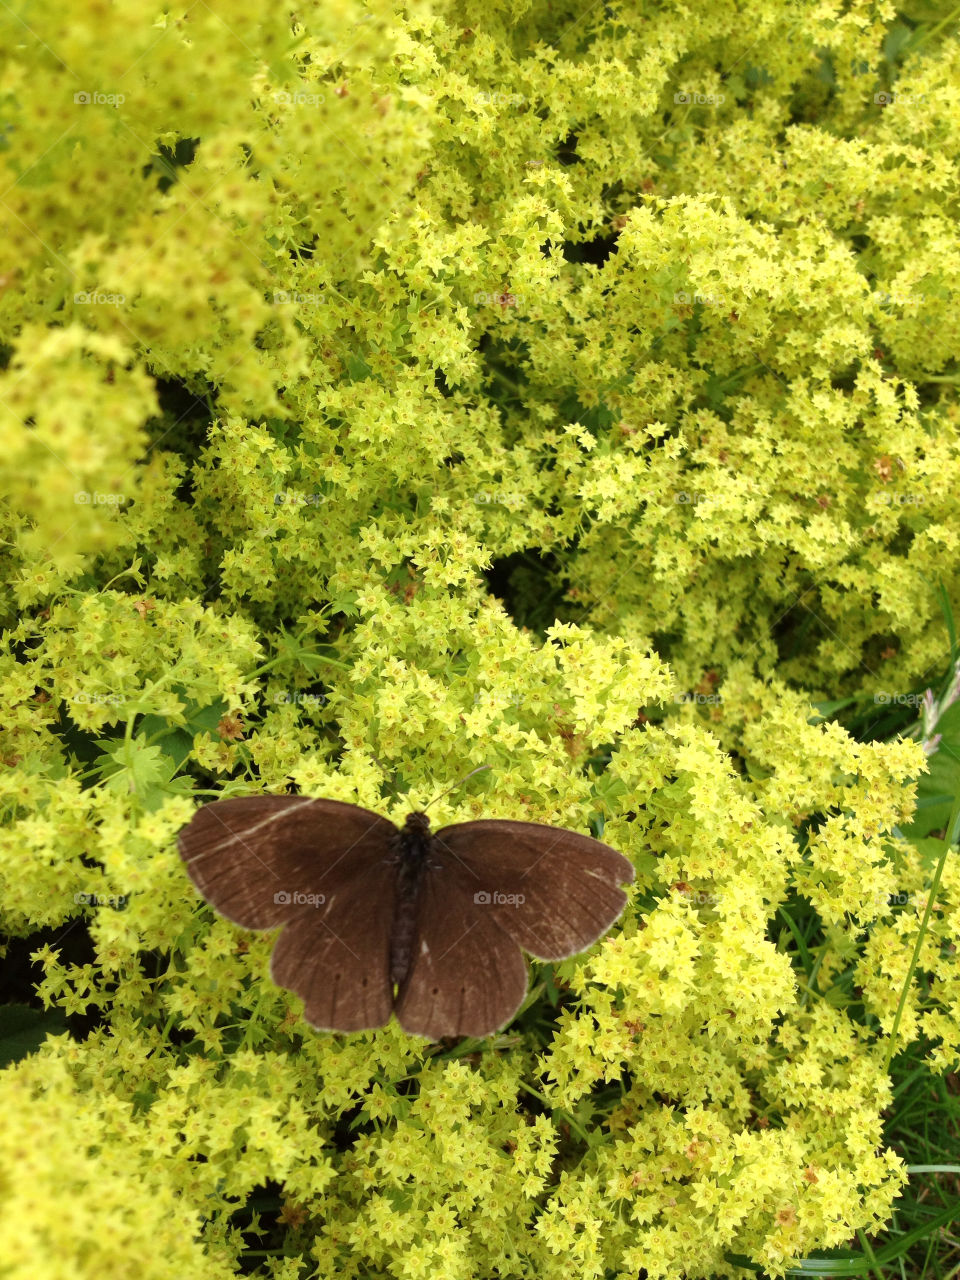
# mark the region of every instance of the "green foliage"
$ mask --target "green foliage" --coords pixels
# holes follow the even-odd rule
[[[215,0],[187,9],[45,1],[0,9],[2,421],[0,899],[7,943],[34,961],[0,1026],[0,1258],[10,1280],[116,1276],[425,1277],[716,1277],[880,1271],[909,1246],[872,1247],[909,1175],[883,1124],[898,1080],[944,1081],[960,1059],[957,641],[949,602],[960,598],[956,168],[960,153],[960,39],[933,4],[580,4],[570,0],[333,0],[286,7]],[[508,815],[593,831],[632,858],[638,878],[622,921],[585,955],[533,968],[529,1001],[510,1029],[483,1042],[429,1044],[397,1029],[341,1037],[310,1032],[298,999],[268,982],[269,936],[240,932],[197,901],[175,849],[175,834],[204,799],[297,788],[402,816],[481,763],[492,766],[438,801],[435,822]]]

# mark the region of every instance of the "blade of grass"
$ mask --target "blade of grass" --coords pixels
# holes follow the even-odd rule
[[[950,643],[950,651],[951,667],[955,664],[957,657],[957,640],[955,622],[949,597],[942,580],[938,580],[937,594],[941,610],[944,616]]]
[[[889,1074],[890,1064],[896,1050],[896,1038],[910,987],[912,983],[924,937],[926,933],[939,885],[945,866],[947,856],[955,845],[960,834],[960,793],[955,797],[948,827],[948,834],[930,886],[927,903],[921,922],[907,974],[898,1004],[884,1061],[884,1072]]]
[[[799,929],[786,909],[781,905],[778,909],[778,913],[786,923],[795,940],[803,967],[808,979],[811,966],[810,954],[805,941]]]
[[[884,1280],[883,1272],[878,1264],[877,1259],[862,1229],[858,1229],[857,1236],[870,1265],[870,1271],[881,1280]]]
[[[861,1277],[869,1274],[871,1263],[862,1253],[838,1258],[807,1258],[785,1271],[785,1276],[791,1280],[801,1280],[806,1277]],[[940,1227],[956,1220],[960,1206],[954,1203],[919,1226],[905,1233],[896,1240],[873,1254],[876,1263],[882,1265],[894,1262],[915,1244],[927,1238]],[[729,1253],[724,1255],[726,1260],[732,1264],[763,1275],[763,1266],[742,1255]]]

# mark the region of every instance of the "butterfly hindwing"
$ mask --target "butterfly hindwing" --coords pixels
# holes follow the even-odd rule
[[[484,904],[475,902],[471,878],[454,864],[430,870],[425,875],[409,973],[398,994],[394,1012],[403,1030],[435,1040],[447,1036],[484,1037],[511,1021],[527,991],[527,967],[519,946],[500,926]]]
[[[447,826],[434,834],[432,848],[438,860],[457,863],[499,927],[532,956],[544,960],[560,960],[584,950],[610,927],[623,910],[627,898],[619,884],[632,882],[635,872],[631,862],[609,846],[574,831],[533,823],[492,819]]]
[[[382,859],[364,870],[333,871],[322,903],[306,907],[283,928],[269,961],[272,981],[298,994],[304,1001],[303,1018],[316,1029],[350,1032],[382,1026],[390,1019],[394,994],[390,978],[390,935],[394,900],[395,868]]]

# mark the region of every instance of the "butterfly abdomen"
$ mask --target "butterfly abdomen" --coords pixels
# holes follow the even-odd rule
[[[390,982],[402,987],[409,973],[413,957],[413,947],[417,929],[423,881],[427,868],[430,842],[429,821],[423,814],[413,813],[407,816],[405,827],[399,833],[398,846],[396,892],[390,947]]]

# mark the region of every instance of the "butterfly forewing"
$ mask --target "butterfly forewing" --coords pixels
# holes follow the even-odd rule
[[[484,1037],[511,1021],[527,991],[527,968],[518,944],[500,928],[493,915],[474,902],[472,877],[454,864],[430,870],[424,881],[410,971],[398,994],[395,1012],[400,1025],[406,1032],[438,1039],[447,1036]]]
[[[576,832],[533,823],[491,819],[446,826],[433,835],[433,846],[437,859],[458,864],[472,885],[476,909],[492,917],[500,928],[533,957],[556,961],[580,952],[602,935],[622,912],[627,899],[619,884],[632,882],[635,872],[631,862],[609,846]]]
[[[225,917],[249,929],[268,929],[294,917],[304,905],[304,896],[328,895],[343,878],[362,874],[382,859],[398,832],[392,823],[371,811],[347,803],[294,796],[265,795],[224,800],[202,806],[178,836],[179,849],[191,878],[204,898]]]

